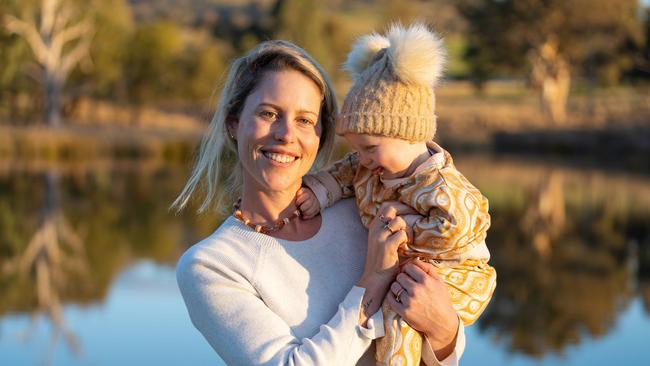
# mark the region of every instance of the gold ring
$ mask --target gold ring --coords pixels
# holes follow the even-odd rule
[[[390,223],[386,223],[383,228],[387,230],[392,234],[396,231],[393,231],[389,224]]]
[[[401,303],[401,299],[400,297],[403,292],[404,292],[404,288],[401,288],[397,293],[395,296],[395,300],[400,303]]]

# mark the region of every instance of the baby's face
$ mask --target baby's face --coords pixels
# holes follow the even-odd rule
[[[387,179],[399,178],[406,174],[411,164],[422,152],[422,143],[412,143],[402,139],[380,136],[348,133],[344,136],[354,149],[359,152],[360,163],[375,174]]]

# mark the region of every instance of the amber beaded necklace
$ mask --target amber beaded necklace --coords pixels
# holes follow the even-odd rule
[[[273,224],[266,225],[256,224],[251,223],[249,219],[244,218],[241,209],[241,197],[234,205],[234,211],[233,216],[240,221],[245,225],[251,228],[257,232],[265,234],[269,234],[280,230],[289,223],[300,216],[300,212],[297,208],[291,215],[287,217],[279,219]]]

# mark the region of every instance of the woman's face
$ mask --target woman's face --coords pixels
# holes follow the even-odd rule
[[[320,122],[321,94],[318,87],[311,79],[299,72],[289,69],[288,70],[267,72],[257,86],[246,99],[238,121],[233,121],[228,125],[230,133],[236,138],[239,158],[243,167],[243,179],[245,191],[256,190],[267,192],[289,192],[294,195],[301,185],[302,178],[309,170],[317,155],[322,128]]]

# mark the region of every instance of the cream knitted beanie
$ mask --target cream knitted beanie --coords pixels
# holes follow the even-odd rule
[[[434,89],[445,65],[446,54],[441,39],[424,25],[416,23],[407,28],[394,24],[385,36],[374,34],[364,36],[359,39],[348,56],[345,67],[352,75],[355,82],[345,99],[336,123],[336,133],[340,135],[351,133],[376,135],[399,138],[415,142],[432,140],[436,130],[435,101]]]

